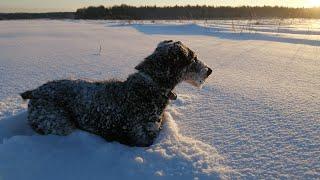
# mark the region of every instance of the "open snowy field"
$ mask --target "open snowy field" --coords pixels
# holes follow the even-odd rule
[[[320,20],[295,20],[226,21],[202,21],[186,22],[170,21],[146,22],[100,21],[79,21],[67,20],[63,21],[45,20],[19,21],[0,21],[0,180],[26,179],[130,179],[146,177],[146,179],[229,179],[233,178],[254,179],[270,178],[292,179],[320,179]],[[168,107],[165,127],[156,143],[148,148],[131,148],[115,142],[108,142],[94,135],[78,131],[66,137],[37,135],[26,125],[26,102],[22,102],[18,94],[26,90],[34,88],[50,80],[66,78],[86,78],[99,80],[113,78],[124,79],[134,71],[134,66],[153,51],[158,42],[167,39],[179,40],[197,52],[199,58],[213,68],[213,74],[201,90],[184,83],[175,88],[179,98]]]

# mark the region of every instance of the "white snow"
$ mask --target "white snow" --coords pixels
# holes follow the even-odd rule
[[[116,179],[153,179],[159,176],[164,176],[169,179],[198,177],[206,179],[217,178],[224,178],[233,171],[228,168],[219,164],[223,159],[214,148],[202,142],[181,136],[173,120],[167,112],[166,126],[155,144],[148,148],[140,148],[128,147],[115,142],[109,143],[103,139],[89,133],[78,131],[66,137],[61,137],[52,135],[46,136],[41,136],[37,135],[27,126],[26,119],[27,114],[25,112],[18,115],[0,121],[0,137],[2,140],[0,147],[0,177],[4,179],[93,179],[99,178]]]
[[[181,22],[177,21],[135,22],[131,24],[121,21],[79,21],[67,20],[63,21],[45,20],[19,21],[0,21],[0,179],[90,179],[94,178],[121,179],[158,179],[184,179],[249,178],[316,179],[320,178],[320,32],[320,23],[316,20],[271,20],[249,21],[195,21]],[[201,90],[184,83],[175,88],[179,98],[168,107],[165,126],[155,144],[148,148],[130,148],[115,142],[111,143],[89,133],[78,131],[66,137],[37,135],[26,124],[26,103],[19,98],[18,93],[34,88],[49,80],[65,78],[81,78],[100,79],[117,78],[124,79],[134,71],[134,66],[153,51],[158,42],[166,39],[180,40],[198,53],[199,58],[214,69],[213,75]]]
[[[142,164],[144,160],[143,159],[142,157],[137,156],[135,159],[136,162]]]

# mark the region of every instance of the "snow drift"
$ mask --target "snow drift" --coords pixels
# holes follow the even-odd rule
[[[169,111],[165,113],[165,121],[164,128],[161,132],[155,144],[150,147],[146,148],[129,147],[115,142],[108,142],[97,136],[79,130],[68,136],[63,137],[53,135],[43,136],[35,134],[27,124],[27,112],[23,111],[15,115],[0,121],[0,178],[5,179],[90,179],[94,178],[123,179],[143,179],[141,178],[152,179],[161,176],[165,177],[166,179],[187,178],[193,177],[202,179],[225,178],[232,172],[229,168],[223,165],[223,159],[213,147],[202,142],[181,135]]]

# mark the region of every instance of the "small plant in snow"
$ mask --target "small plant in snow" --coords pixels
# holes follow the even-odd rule
[[[236,32],[235,25],[234,26],[234,21],[232,19],[232,31],[235,32]]]
[[[100,56],[102,51],[102,47],[100,43],[99,47],[98,52],[96,55]]]

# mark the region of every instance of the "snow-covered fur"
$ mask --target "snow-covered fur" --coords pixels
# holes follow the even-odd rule
[[[23,99],[30,99],[28,110],[28,122],[34,130],[41,134],[46,134],[67,135],[77,128],[99,135],[109,141],[117,141],[121,143],[133,146],[148,146],[152,144],[162,127],[164,109],[168,104],[172,91],[177,84],[184,80],[198,87],[202,85],[207,77],[211,74],[212,70],[203,63],[197,59],[195,53],[180,42],[174,42],[170,40],[161,42],[153,53],[137,66],[135,67],[138,71],[130,76],[123,82],[115,80],[95,82],[91,82],[86,80],[61,80],[49,82],[32,91],[27,91],[21,94]]]

